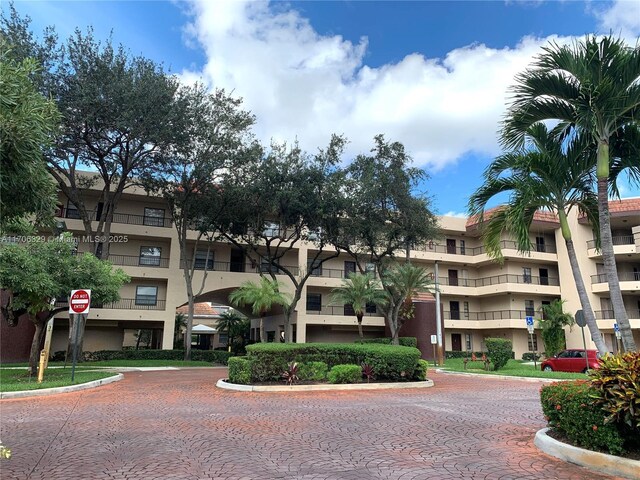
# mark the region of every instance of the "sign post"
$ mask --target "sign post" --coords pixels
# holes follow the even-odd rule
[[[431,343],[433,347],[433,352],[434,366],[437,366],[437,359],[436,346],[438,342],[437,337],[437,335],[431,335]]]
[[[578,310],[575,315],[575,319],[576,323],[581,329],[584,349],[585,351],[586,367],[587,373],[589,370],[589,363],[586,345],[586,340],[584,330],[585,325],[586,327],[586,321],[583,310]]]
[[[614,323],[614,329],[616,340],[616,346],[619,354],[620,353],[622,352],[623,348],[621,348],[621,341],[620,343],[621,337],[621,333],[619,329],[619,325],[616,323]]]
[[[534,334],[534,320],[533,316],[526,316],[526,323],[529,335],[530,335],[532,350],[533,348],[534,369],[538,370],[537,369],[537,358],[536,360],[537,353],[537,349],[535,348],[535,344],[533,336]]]
[[[90,307],[91,290],[72,290],[69,301],[69,313],[74,315],[74,324],[75,330],[73,351],[72,358],[72,370],[71,381],[74,382],[76,364],[77,364],[78,347],[80,327],[80,322],[84,321],[88,315]]]

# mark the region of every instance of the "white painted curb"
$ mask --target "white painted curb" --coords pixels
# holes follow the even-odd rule
[[[516,380],[532,382],[541,382],[550,383],[568,381],[574,381],[580,379],[550,379],[535,377],[525,377],[515,376],[501,375],[487,374],[477,373],[463,372],[453,371],[442,369],[436,369],[436,372],[446,374],[456,375],[473,376],[487,378],[492,378],[512,380]]]
[[[125,376],[120,373],[113,376],[97,380],[76,385],[43,389],[28,390],[9,392],[0,392],[0,399],[9,399],[42,396],[64,393],[74,392],[97,387],[122,380]]]
[[[565,461],[576,464],[585,468],[609,475],[622,477],[634,480],[640,479],[640,461],[625,458],[584,449],[561,442],[545,434],[550,428],[545,428],[540,430],[536,433],[534,443],[542,452]]]
[[[217,387],[223,389],[248,392],[290,392],[313,391],[352,390],[372,390],[395,389],[426,388],[433,387],[435,383],[431,380],[416,382],[375,383],[343,384],[302,385],[297,385],[289,386],[285,385],[263,386],[243,385],[230,383],[221,378],[216,384]]]

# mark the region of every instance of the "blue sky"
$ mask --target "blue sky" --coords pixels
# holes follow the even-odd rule
[[[548,40],[567,41],[588,33],[618,32],[634,43],[640,33],[640,2],[627,0],[610,2],[553,1],[459,2],[248,2],[60,1],[15,2],[19,12],[31,16],[35,33],[51,23],[64,38],[77,27],[93,26],[98,37],[106,37],[112,30],[115,41],[125,44],[131,51],[163,63],[186,82],[201,80],[213,87],[227,88],[245,100],[245,106],[257,115],[256,133],[264,142],[298,140],[309,152],[326,144],[331,133],[343,133],[351,140],[346,158],[371,148],[373,135],[383,132],[389,139],[402,141],[417,162],[432,175],[423,188],[434,197],[434,207],[439,214],[465,212],[468,196],[479,186],[483,169],[499,151],[496,136],[514,74],[522,70]],[[639,190],[625,187],[622,196],[639,196]]]

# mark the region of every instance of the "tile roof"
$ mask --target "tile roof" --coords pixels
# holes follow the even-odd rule
[[[609,210],[611,216],[624,216],[631,213],[640,214],[640,197],[636,198],[632,198],[616,200],[609,200]],[[580,223],[587,223],[586,215],[580,215],[579,218]]]
[[[221,313],[207,302],[202,302],[194,304],[194,316],[217,316]],[[178,307],[176,311],[184,315],[188,315],[188,305],[183,305],[185,306]]]
[[[539,210],[534,213],[534,222],[543,223],[549,223],[560,224],[557,215],[552,212]],[[467,220],[466,225],[466,229],[473,229],[479,227],[479,216],[472,216]],[[490,217],[494,213],[504,208],[504,206],[498,206],[485,211],[485,218]]]

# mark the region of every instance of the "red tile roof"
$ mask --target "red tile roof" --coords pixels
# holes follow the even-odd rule
[[[535,212],[533,221],[537,223],[551,223],[559,225],[559,221],[557,216],[554,212],[544,211],[539,210]],[[467,220],[466,224],[466,228],[469,229],[477,228],[479,225],[479,216],[472,216]],[[485,219],[490,217],[494,213],[504,208],[504,206],[498,206],[485,211]]]
[[[213,308],[210,304],[206,302],[196,303],[194,306],[194,316],[216,316],[221,314],[217,309]],[[188,315],[188,304],[180,307],[176,310],[178,314]]]
[[[616,200],[609,200],[609,210],[611,216],[619,217],[627,215],[632,213],[635,214],[640,214],[640,197],[638,198],[632,198]],[[580,215],[579,219],[580,223],[587,223],[586,215]]]

